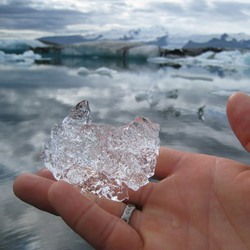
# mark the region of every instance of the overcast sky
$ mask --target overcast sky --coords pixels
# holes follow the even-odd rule
[[[34,38],[51,35],[60,35],[83,34],[115,28],[131,28],[146,27],[158,25],[166,27],[171,32],[190,33],[194,34],[201,33],[236,33],[243,32],[250,34],[250,0],[106,0],[108,1],[99,0],[0,0],[0,38]]]

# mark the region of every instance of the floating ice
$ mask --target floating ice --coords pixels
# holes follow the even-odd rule
[[[104,67],[99,68],[95,70],[90,70],[84,67],[80,67],[77,72],[78,74],[78,75],[82,76],[97,75],[105,76],[109,77],[113,77],[117,72],[114,70]]]
[[[35,48],[44,47],[48,47],[45,44],[37,40],[28,40],[24,39],[18,40],[7,39],[9,40],[1,39],[0,40],[0,50],[6,53],[16,53],[20,54],[30,50],[30,49]]]
[[[208,68],[212,67],[216,67],[221,68],[227,70],[239,71],[241,69],[246,69],[250,67],[250,53],[247,51],[243,51],[236,50],[232,51],[223,51],[219,53],[217,53],[210,51],[203,53],[200,55],[193,57],[194,56],[189,56],[181,58],[177,58],[173,59],[173,58],[162,57],[148,58],[147,61],[151,63],[160,64],[164,64],[175,65],[173,64],[184,66],[195,66]]]
[[[37,54],[36,55],[33,51],[29,50],[30,51],[27,51],[22,54],[8,54],[2,51],[0,51],[0,63],[13,63],[23,65],[29,65],[33,64],[35,60],[40,59],[41,59],[41,56]]]
[[[53,173],[54,177],[58,180],[62,179],[80,188],[82,192],[88,193],[92,193],[100,197],[102,196],[113,200],[120,201],[128,198],[128,188],[136,190],[148,183],[148,179],[154,175],[156,160],[159,150],[159,125],[151,122],[148,118],[138,117],[132,122],[127,125],[119,127],[115,127],[103,124],[98,125],[91,122],[90,109],[87,101],[82,101],[72,108],[68,116],[64,119],[60,125],[53,125],[50,139],[47,143],[42,154],[46,167]]]

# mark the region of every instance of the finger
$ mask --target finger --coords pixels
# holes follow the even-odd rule
[[[50,188],[48,195],[49,201],[58,213],[70,227],[97,249],[128,249],[128,244],[131,249],[139,249],[140,241],[140,237],[133,228],[116,216],[106,211],[96,204],[90,199],[83,195],[67,183],[60,181],[53,184]]]
[[[50,179],[56,181],[56,180],[51,172],[47,169],[43,169],[39,171],[38,170],[37,175],[48,179]]]
[[[186,153],[168,148],[164,147],[161,147],[159,151],[159,155],[157,159],[157,165],[156,163],[155,173],[153,177],[154,178],[158,180],[162,180],[164,179],[172,173],[174,172],[175,168],[182,158]],[[136,204],[139,209],[142,209],[145,203],[149,200],[151,196],[154,196],[157,183],[153,183],[151,182],[146,185],[142,187],[138,190],[137,191],[129,190],[129,198],[128,202],[135,204]]]
[[[89,193],[84,195],[86,196],[96,203],[98,205],[105,210],[110,213],[118,216],[121,215],[124,209],[124,203],[119,202],[115,202],[111,200],[109,200],[105,198],[101,198],[96,195]],[[37,175],[48,179],[55,180],[55,179],[52,173],[47,169],[43,169],[38,172],[37,171]],[[76,187],[79,191],[80,191],[80,189]]]
[[[243,93],[236,93],[230,97],[227,106],[227,113],[228,119],[233,131],[239,140],[240,142],[247,151],[250,152],[250,97],[247,95]]]
[[[155,195],[155,193],[154,191],[157,184],[158,183],[151,183],[151,182],[146,185],[141,187],[139,190],[135,191],[130,189],[129,192],[129,198],[127,202],[128,203],[136,204],[136,208],[141,210],[143,211],[144,206],[151,198],[151,197]]]
[[[56,211],[54,209],[50,204],[47,197],[48,197],[47,194],[50,187],[55,181],[36,175],[32,174],[24,174],[16,178],[13,185],[13,190],[16,196],[23,201],[32,205],[39,209],[56,215]]]
[[[183,152],[168,148],[164,147],[161,147],[160,150],[155,170],[154,178],[161,180],[165,178],[172,173],[176,165],[183,156],[185,153]]]
[[[97,195],[89,194],[84,194],[85,196],[94,202],[100,207],[111,214],[116,215],[114,216],[120,217],[122,214],[125,207],[125,203],[113,201],[105,198],[104,197],[102,198],[95,196]]]

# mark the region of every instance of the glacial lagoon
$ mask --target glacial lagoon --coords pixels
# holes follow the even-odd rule
[[[51,125],[60,122],[67,115],[70,108],[83,99],[89,100],[92,109],[95,122],[109,124],[118,126],[130,122],[138,115],[147,117],[161,126],[160,135],[161,145],[197,153],[211,154],[236,160],[250,164],[250,158],[233,135],[226,117],[226,104],[229,96],[237,91],[243,91],[250,94],[250,67],[231,64],[225,66],[190,63],[183,63],[179,68],[174,65],[170,66],[169,62],[156,60],[151,62],[141,61],[101,60],[97,58],[92,59],[66,58],[59,61],[50,61],[45,59],[41,61],[27,60],[28,55],[25,59],[21,58],[0,64],[0,101],[1,105],[0,114],[0,187],[1,191],[0,200],[0,215],[1,219],[0,230],[0,249],[16,249],[20,250],[33,249],[92,249],[76,235],[58,218],[29,206],[20,201],[13,195],[12,188],[13,181],[19,174],[27,172],[35,172],[44,167],[40,155],[44,144],[50,133]]]

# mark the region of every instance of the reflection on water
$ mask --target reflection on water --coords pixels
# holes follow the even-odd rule
[[[18,174],[29,171],[35,172],[43,166],[40,155],[44,142],[49,136],[51,126],[64,118],[70,108],[83,99],[87,99],[91,102],[93,118],[96,122],[120,125],[132,120],[138,115],[145,116],[161,125],[161,145],[166,145],[177,149],[209,154],[232,158],[246,163],[250,163],[249,157],[232,134],[226,118],[225,108],[227,100],[230,94],[239,90],[250,93],[248,74],[240,72],[223,72],[223,78],[220,71],[197,68],[186,68],[176,69],[147,63],[135,62],[102,61],[98,60],[86,61],[65,58],[64,61],[53,62],[55,65],[33,65],[29,67],[15,66],[0,66],[0,154],[1,159],[0,168],[0,186],[1,190],[0,203],[0,210],[1,222],[0,227],[1,249],[91,249],[58,218],[35,209],[23,203],[14,197],[12,190],[12,182]]]

